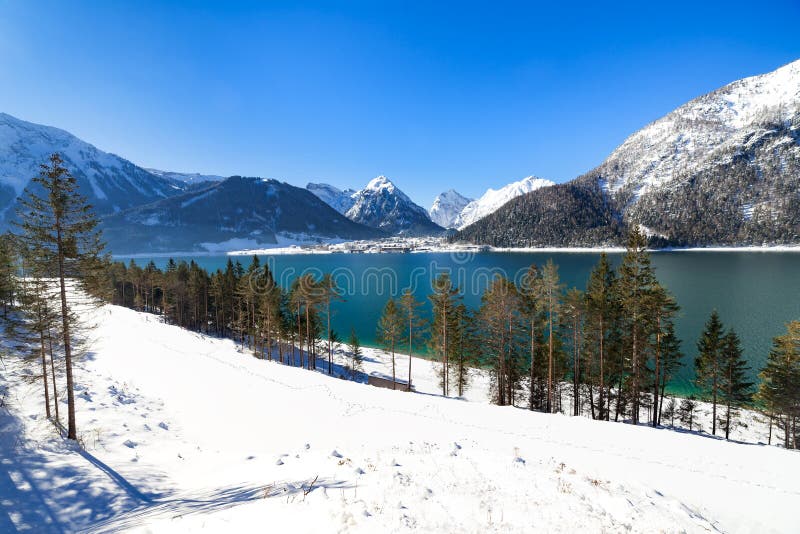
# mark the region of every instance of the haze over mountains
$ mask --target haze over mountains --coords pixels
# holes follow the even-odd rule
[[[768,74],[742,79],[695,99],[631,135],[599,167],[572,181],[520,196],[487,217],[462,230],[456,239],[504,247],[566,246],[591,246],[623,243],[626,229],[634,224],[642,225],[658,245],[732,245],[797,244],[800,240],[800,59]]]
[[[456,240],[505,247],[620,245],[631,224],[643,225],[655,245],[748,245],[800,243],[800,60],[770,73],[740,80],[689,102],[630,136],[598,168],[563,185],[531,176],[496,190],[491,189],[474,201],[451,189],[439,195],[427,212],[385,176],[375,177],[364,188],[342,190],[324,183],[310,183],[303,189],[279,181],[144,169],[114,154],[106,153],[59,128],[34,124],[0,112],[0,231],[10,229],[19,196],[51,152],[59,152],[101,218],[112,252],[220,250],[291,242],[366,239],[394,236],[443,235],[445,228],[458,228]]]

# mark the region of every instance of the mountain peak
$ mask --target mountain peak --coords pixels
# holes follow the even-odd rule
[[[509,184],[497,190],[490,188],[478,199],[471,202],[463,209],[453,224],[460,229],[465,227],[497,210],[512,199],[538,189],[555,185],[552,181],[531,175],[520,180]]]

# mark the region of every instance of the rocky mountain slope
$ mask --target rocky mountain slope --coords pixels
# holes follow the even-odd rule
[[[453,189],[451,189],[438,195],[435,199],[428,213],[432,221],[444,228],[455,228],[457,219],[465,207],[474,200],[465,197]]]
[[[346,212],[346,216],[354,221],[392,234],[413,235],[426,235],[440,233],[444,230],[432,221],[425,210],[416,204],[387,178],[383,176],[378,176],[369,182],[366,187],[353,196],[355,201],[352,207]]]
[[[182,182],[192,185],[194,185],[205,182],[218,182],[224,180],[226,176],[196,173],[186,173],[160,170],[151,168],[146,168],[147,171],[157,176],[159,176],[171,181]]]
[[[241,248],[255,248],[283,243],[312,242],[335,239],[363,239],[383,237],[384,232],[353,222],[334,210],[307,190],[274,180],[234,176],[208,187],[115,214],[104,219],[101,223],[110,249],[117,254],[127,253],[191,251],[220,251]]]
[[[8,228],[10,220],[14,217],[17,198],[39,172],[39,166],[54,152],[60,153],[66,165],[78,181],[80,192],[87,197],[98,213],[104,214],[122,210],[182,193],[185,188],[184,184],[151,173],[116,155],[104,152],[63,130],[24,121],[0,112],[0,230]]]
[[[513,200],[492,215],[462,230],[457,239],[500,246],[552,246],[620,244],[627,228],[634,224],[644,226],[656,245],[691,246],[785,244],[800,242],[800,59],[767,74],[742,79],[693,100],[630,136],[597,168],[567,184],[530,193]]]

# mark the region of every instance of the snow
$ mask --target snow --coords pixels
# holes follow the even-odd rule
[[[57,438],[43,418],[39,387],[25,380],[25,371],[8,356],[0,385],[8,388],[0,438],[1,530],[72,531],[212,531],[375,532],[391,531],[494,532],[599,532],[623,530],[637,532],[790,532],[796,530],[794,507],[800,495],[800,454],[778,448],[734,443],[691,434],[492,406],[484,401],[488,381],[479,373],[467,401],[437,397],[433,363],[415,359],[412,364],[417,394],[381,389],[254,358],[228,340],[210,338],[161,323],[158,317],[106,305],[87,314],[98,325],[90,356],[76,364],[78,425],[83,451]],[[387,371],[387,355],[368,348],[366,372]],[[408,360],[398,356],[398,368],[405,370]]]
[[[165,171],[152,168],[145,168],[145,170],[155,175],[166,179],[173,180],[190,184],[194,184],[202,182],[216,182],[225,180],[225,176],[197,173],[185,173],[181,172]]]
[[[453,223],[458,229],[462,229],[471,224],[495,211],[512,199],[535,190],[553,185],[552,181],[532,176],[529,176],[519,181],[511,183],[498,190],[489,188],[479,199],[473,201],[466,205]]]
[[[626,187],[632,191],[634,202],[642,195],[652,190],[664,187],[677,187],[682,175],[693,174],[709,165],[722,163],[719,154],[725,154],[729,158],[738,152],[738,148],[746,145],[750,134],[764,130],[764,121],[785,121],[800,113],[800,59],[772,72],[739,80],[687,103],[628,137],[598,168],[602,176],[601,186],[614,193]],[[794,153],[800,158],[800,148],[793,139],[784,137],[771,141],[776,146],[783,144],[795,145]],[[761,135],[754,135],[753,139],[760,139]]]
[[[438,195],[435,199],[428,213],[432,221],[444,228],[454,228],[458,217],[465,207],[474,200],[465,197],[453,189],[451,189]]]
[[[355,202],[354,196],[357,192],[352,189],[347,189],[343,191],[331,185],[322,183],[308,183],[306,187],[309,191],[343,215],[352,207]]]

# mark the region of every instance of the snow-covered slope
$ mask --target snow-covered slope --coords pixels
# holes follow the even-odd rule
[[[605,188],[614,193],[626,188],[635,200],[645,193],[662,187],[673,186],[687,174],[695,174],[705,167],[718,165],[735,157],[741,152],[740,148],[779,124],[791,125],[800,115],[800,59],[769,73],[739,80],[689,102],[630,136],[599,167],[605,178]],[[791,154],[800,158],[800,146],[790,138],[775,139],[774,144],[790,143],[795,145]]]
[[[345,215],[352,220],[393,234],[420,235],[438,233],[443,229],[432,221],[425,210],[416,204],[387,178],[383,176],[378,176],[369,182],[365,188],[352,195],[354,202]]]
[[[38,173],[40,164],[45,163],[50,154],[57,152],[61,155],[69,169],[78,181],[81,193],[86,197],[100,214],[122,210],[183,192],[181,185],[153,174],[116,155],[104,152],[63,130],[24,121],[0,112],[0,228],[6,225],[13,214],[16,199]]]
[[[78,362],[75,374],[78,429],[85,451],[65,445],[42,417],[41,390],[9,356],[0,383],[7,395],[0,416],[0,495],[0,530],[50,532],[89,530],[95,532],[245,532],[249,531],[348,532],[792,532],[796,530],[795,504],[800,496],[800,454],[773,447],[745,445],[683,433],[530,412],[525,410],[376,388],[262,360],[241,352],[233,341],[206,337],[162,323],[158,317],[107,305],[86,314],[98,327],[91,357]],[[433,364],[415,359],[414,370],[423,391],[436,382]]]
[[[529,176],[519,181],[511,183],[498,190],[489,189],[478,199],[471,202],[465,206],[454,222],[454,226],[460,229],[465,227],[486,216],[495,211],[512,199],[538,189],[553,185],[552,181],[532,176]]]
[[[322,183],[308,183],[306,188],[323,201],[340,213],[344,214],[354,205],[355,201],[354,195],[358,192],[352,189],[341,190],[331,185]]]
[[[464,208],[474,200],[465,197],[453,189],[451,189],[438,195],[435,199],[428,213],[432,221],[444,228],[452,228],[456,227],[456,220]]]
[[[170,180],[187,183],[193,185],[204,182],[216,182],[224,180],[226,177],[218,175],[213,175],[197,173],[186,173],[166,171],[150,168],[146,168],[147,171],[157,176]]]

